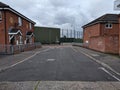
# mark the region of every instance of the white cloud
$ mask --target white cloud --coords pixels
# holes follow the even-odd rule
[[[70,27],[72,23],[73,26],[74,25],[81,30],[81,26],[89,22],[106,13],[119,13],[119,10],[118,12],[113,10],[113,6],[114,0],[66,0],[68,1],[64,0],[1,0],[1,2],[5,3],[12,7],[14,9],[18,11],[24,15],[28,17],[37,23],[37,25],[49,26],[62,27]]]

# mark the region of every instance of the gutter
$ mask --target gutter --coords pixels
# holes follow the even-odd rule
[[[14,13],[28,21],[34,24],[35,26],[36,23],[30,19],[18,12],[10,7],[5,7],[7,8],[0,8],[0,10],[4,10],[2,9],[7,10],[8,10]]]
[[[81,27],[84,28],[85,28],[99,23],[113,23],[118,24],[118,21],[114,20],[112,21],[98,21],[91,23],[91,22]]]

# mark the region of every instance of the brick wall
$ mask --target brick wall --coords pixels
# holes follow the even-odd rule
[[[8,33],[10,28],[14,28],[15,26],[15,22],[17,24],[18,23],[18,19],[17,15],[16,15],[9,11],[7,11],[6,14],[6,25],[7,37],[7,44],[9,44],[9,38]]]
[[[5,35],[4,22],[4,12],[2,10],[2,20],[0,22],[0,44],[5,44]]]
[[[104,37],[96,36],[98,37],[91,37],[90,39],[89,48],[95,50],[103,52],[105,52],[105,41]]]
[[[85,42],[90,40],[90,37],[95,36],[100,36],[100,24],[95,24],[97,25],[93,25],[88,27],[84,29],[84,38],[83,36],[84,40],[84,44]]]
[[[119,29],[119,24],[112,24],[112,28],[109,29],[105,27],[105,24],[98,24],[90,26],[89,26],[84,29],[84,43],[86,43],[86,41],[89,41],[88,46],[89,48],[99,51],[108,53],[112,53],[117,54],[119,52],[120,54],[120,43],[119,45],[120,41],[120,37],[119,34],[120,36]]]
[[[118,35],[119,33],[118,34],[119,30],[119,24],[112,24],[112,28],[105,28],[105,24],[101,24],[101,35]]]
[[[10,28],[14,28],[16,23],[17,25],[18,23],[18,18],[19,16],[10,11],[7,11],[6,14],[6,31],[7,35],[6,33],[7,37],[7,44],[9,44],[9,39],[8,32]],[[34,26],[32,23],[32,29],[30,30],[29,21],[26,20],[22,18],[22,26],[15,26],[22,31],[23,36],[23,40],[27,39],[26,38],[26,32],[28,31],[34,31]],[[0,30],[0,38],[1,36],[0,40],[0,44],[5,44],[5,33],[4,24],[5,26],[4,20],[4,16],[5,16],[3,12],[3,19],[0,23],[0,27],[1,25]],[[33,40],[34,42],[34,37]]]
[[[118,49],[118,44],[119,46],[118,41],[118,35],[113,35],[115,36],[101,36],[95,37],[91,37],[90,40],[89,48],[99,51],[103,52],[108,53],[118,54],[119,50]]]
[[[118,35],[113,35],[115,36],[105,36],[105,43],[106,41],[105,45],[106,47],[105,52],[108,53],[118,54],[119,52],[119,41],[118,43],[119,39],[118,41],[119,37]]]

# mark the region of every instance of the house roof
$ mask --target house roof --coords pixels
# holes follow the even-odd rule
[[[3,8],[8,7],[9,9],[9,6],[1,2],[0,3],[0,8]]]
[[[18,29],[12,29],[11,28],[10,33],[14,33],[18,32]]]
[[[13,9],[8,5],[1,2],[0,3],[0,10],[8,10],[16,14],[21,17],[34,24],[35,24],[35,22],[25,16]]]
[[[11,35],[15,35],[19,34],[22,35],[21,31],[18,29],[11,29],[8,34]]]
[[[34,33],[30,31],[28,31],[26,35],[30,35]]]
[[[83,27],[84,28],[98,23],[108,23],[106,22],[114,23],[118,23],[118,19],[119,15],[117,14],[106,14],[94,20],[87,24],[81,27]]]
[[[35,26],[35,28],[39,28],[42,29],[40,28],[45,29],[53,29],[60,30],[60,28],[55,27],[51,27],[39,26]]]
[[[28,31],[26,34],[26,37],[29,38],[34,37],[35,36],[32,31]]]

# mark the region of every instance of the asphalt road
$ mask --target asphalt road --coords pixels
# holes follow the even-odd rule
[[[105,72],[104,67],[98,64],[86,56],[79,52],[79,53],[74,50],[72,46],[52,46],[50,49],[40,53],[38,53],[33,57],[28,60],[25,61],[5,71],[0,73],[0,81],[16,81],[14,82],[23,81],[118,81],[113,77],[109,75],[109,74]]]

